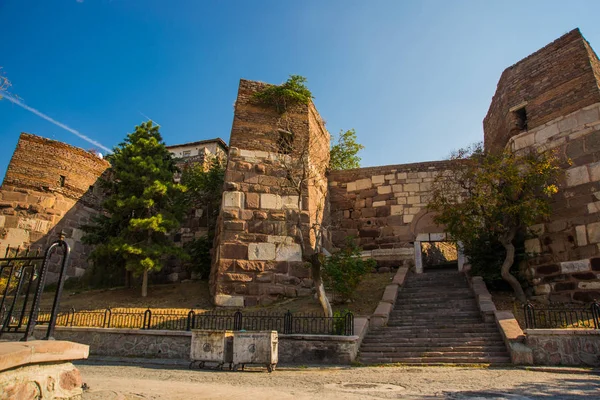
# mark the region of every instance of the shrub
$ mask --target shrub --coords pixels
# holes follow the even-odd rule
[[[212,248],[213,240],[213,235],[209,234],[198,238],[190,242],[185,245],[185,250],[189,256],[191,261],[191,270],[200,275],[201,279],[205,279],[209,277],[211,266],[211,256],[210,252]]]
[[[342,301],[351,300],[355,290],[364,275],[377,265],[374,259],[363,260],[361,257],[361,248],[355,244],[353,238],[347,238],[345,247],[324,261],[323,269],[324,275],[324,279],[326,286],[333,290],[334,294],[339,296]]]

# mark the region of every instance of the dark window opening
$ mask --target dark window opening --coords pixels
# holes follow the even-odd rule
[[[89,192],[93,193],[94,191],[94,185],[90,185],[89,188]]]
[[[292,148],[293,142],[294,137],[292,132],[281,130],[279,130],[279,136],[277,144],[278,146],[278,152],[282,154],[289,154],[292,152]]]
[[[523,107],[513,112],[516,118],[515,123],[519,130],[524,131],[528,129],[528,125],[527,114],[525,107]]]
[[[66,177],[61,175],[60,174],[59,182],[59,186],[61,187],[65,187],[65,185]]]
[[[177,242],[181,242],[182,237],[181,233],[178,233],[174,235],[174,242],[179,243]]]

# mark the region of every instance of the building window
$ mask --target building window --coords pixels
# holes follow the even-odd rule
[[[279,136],[277,143],[278,147],[278,152],[282,154],[290,154],[292,151],[293,142],[294,136],[292,132],[287,131],[279,129],[281,130],[278,130]]]
[[[65,185],[66,177],[62,175],[60,175],[59,182],[59,186],[61,187],[65,187]]]
[[[515,124],[519,130],[524,131],[528,129],[527,123],[528,124],[526,108],[522,107],[512,112],[514,113],[515,119]]]
[[[190,157],[191,155],[191,151],[189,150],[187,151],[183,151],[182,153],[183,157]]]

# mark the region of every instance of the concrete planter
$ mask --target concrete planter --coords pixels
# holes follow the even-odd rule
[[[233,347],[233,368],[235,372],[241,365],[243,369],[246,364],[256,364],[265,365],[270,373],[278,362],[278,335],[277,331],[260,331],[258,332],[234,332]]]
[[[190,353],[191,363],[190,368],[196,361],[201,369],[207,362],[216,363],[220,367],[224,364],[231,364],[233,361],[233,331],[228,331],[192,330]]]

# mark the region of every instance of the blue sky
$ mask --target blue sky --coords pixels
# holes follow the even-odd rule
[[[362,152],[363,166],[393,164],[443,159],[454,149],[483,139],[482,123],[502,70],[577,26],[592,45],[600,51],[600,1],[454,1],[313,0],[293,1],[123,0],[0,0],[0,65],[13,84],[11,91],[27,105],[112,149],[147,116],[158,122],[167,145],[216,137],[228,141],[239,78],[281,83],[292,73],[306,76],[318,109],[332,134],[354,127],[366,149]],[[0,101],[0,178],[4,173],[21,131],[26,131],[88,149],[95,146],[5,99]]]

